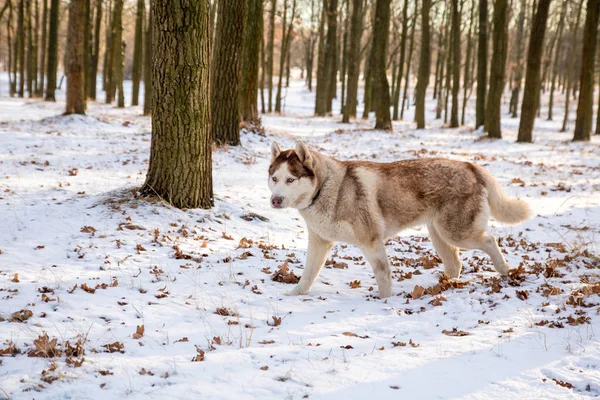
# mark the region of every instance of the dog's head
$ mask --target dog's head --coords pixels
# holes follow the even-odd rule
[[[310,206],[317,188],[317,181],[314,169],[315,165],[313,156],[302,141],[298,141],[295,148],[282,151],[277,142],[273,142],[271,148],[271,163],[269,169],[269,180],[268,185],[272,193],[271,200],[271,206],[274,208],[284,208],[289,207],[298,209],[302,209]]]

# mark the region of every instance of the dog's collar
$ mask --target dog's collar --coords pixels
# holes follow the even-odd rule
[[[320,195],[321,191],[321,189],[319,189],[312,199],[311,202],[308,207],[312,206]]]

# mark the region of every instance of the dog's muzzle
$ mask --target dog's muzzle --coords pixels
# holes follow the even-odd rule
[[[283,200],[284,200],[282,196],[272,196],[271,199],[271,206],[274,208],[282,208]]]

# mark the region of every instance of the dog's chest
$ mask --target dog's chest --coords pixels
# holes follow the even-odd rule
[[[324,239],[330,241],[335,242],[339,241],[352,244],[355,244],[356,240],[352,225],[346,221],[341,221],[336,219],[334,213],[321,213],[314,211],[302,211],[301,214],[307,224],[309,230],[315,233]]]

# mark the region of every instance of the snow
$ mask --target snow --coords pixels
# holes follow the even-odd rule
[[[434,116],[435,101],[428,101],[428,130],[414,131],[412,106],[391,133],[373,131],[374,119],[341,125],[340,117],[312,118],[314,96],[296,79],[284,94],[284,115],[263,115],[266,136],[243,132],[241,147],[216,149],[214,153],[215,207],[211,210],[176,210],[163,203],[135,199],[135,191],[144,181],[149,154],[150,119],[141,115],[141,107],[118,108],[100,103],[89,103],[87,116],[62,116],[64,92],[57,103],[8,98],[5,75],[0,75],[0,320],[0,353],[12,343],[22,354],[0,357],[0,394],[12,398],[56,399],[63,398],[300,399],[392,398],[427,399],[584,398],[600,396],[599,294],[586,292],[574,298],[584,301],[575,305],[568,297],[600,283],[599,263],[600,239],[600,136],[587,143],[570,143],[571,133],[558,133],[561,121],[537,120],[533,144],[515,144],[518,119],[503,119],[503,140],[489,141],[472,129],[473,107],[468,108],[466,128],[446,129]],[[488,257],[478,251],[462,251],[464,285],[410,299],[415,286],[435,287],[441,274],[424,227],[403,231],[386,246],[394,269],[394,297],[378,300],[373,273],[356,248],[338,243],[330,258],[348,268],[325,267],[310,294],[294,298],[283,295],[293,286],[271,280],[271,276],[287,259],[289,268],[300,277],[306,253],[307,233],[297,211],[271,209],[266,181],[271,141],[275,139],[288,148],[300,137],[314,149],[339,158],[384,161],[432,156],[472,161],[488,168],[510,195],[527,199],[536,217],[516,227],[493,223],[489,231],[501,239],[501,247],[511,267],[524,266],[513,278],[498,280]],[[62,349],[80,340],[85,352],[80,368],[68,364],[65,353],[53,358],[27,357],[43,331]],[[12,314],[26,308],[34,313],[26,322],[9,322]],[[107,352],[104,344],[123,343],[123,352]],[[454,328],[470,333],[461,337],[443,335]],[[568,316],[588,318],[587,323],[569,323]],[[205,352],[203,361],[192,362],[198,348]],[[144,326],[143,337],[133,338],[137,326]],[[543,294],[551,286],[562,293]],[[250,212],[264,218],[246,220]],[[360,281],[359,288],[350,288],[351,281]]]

